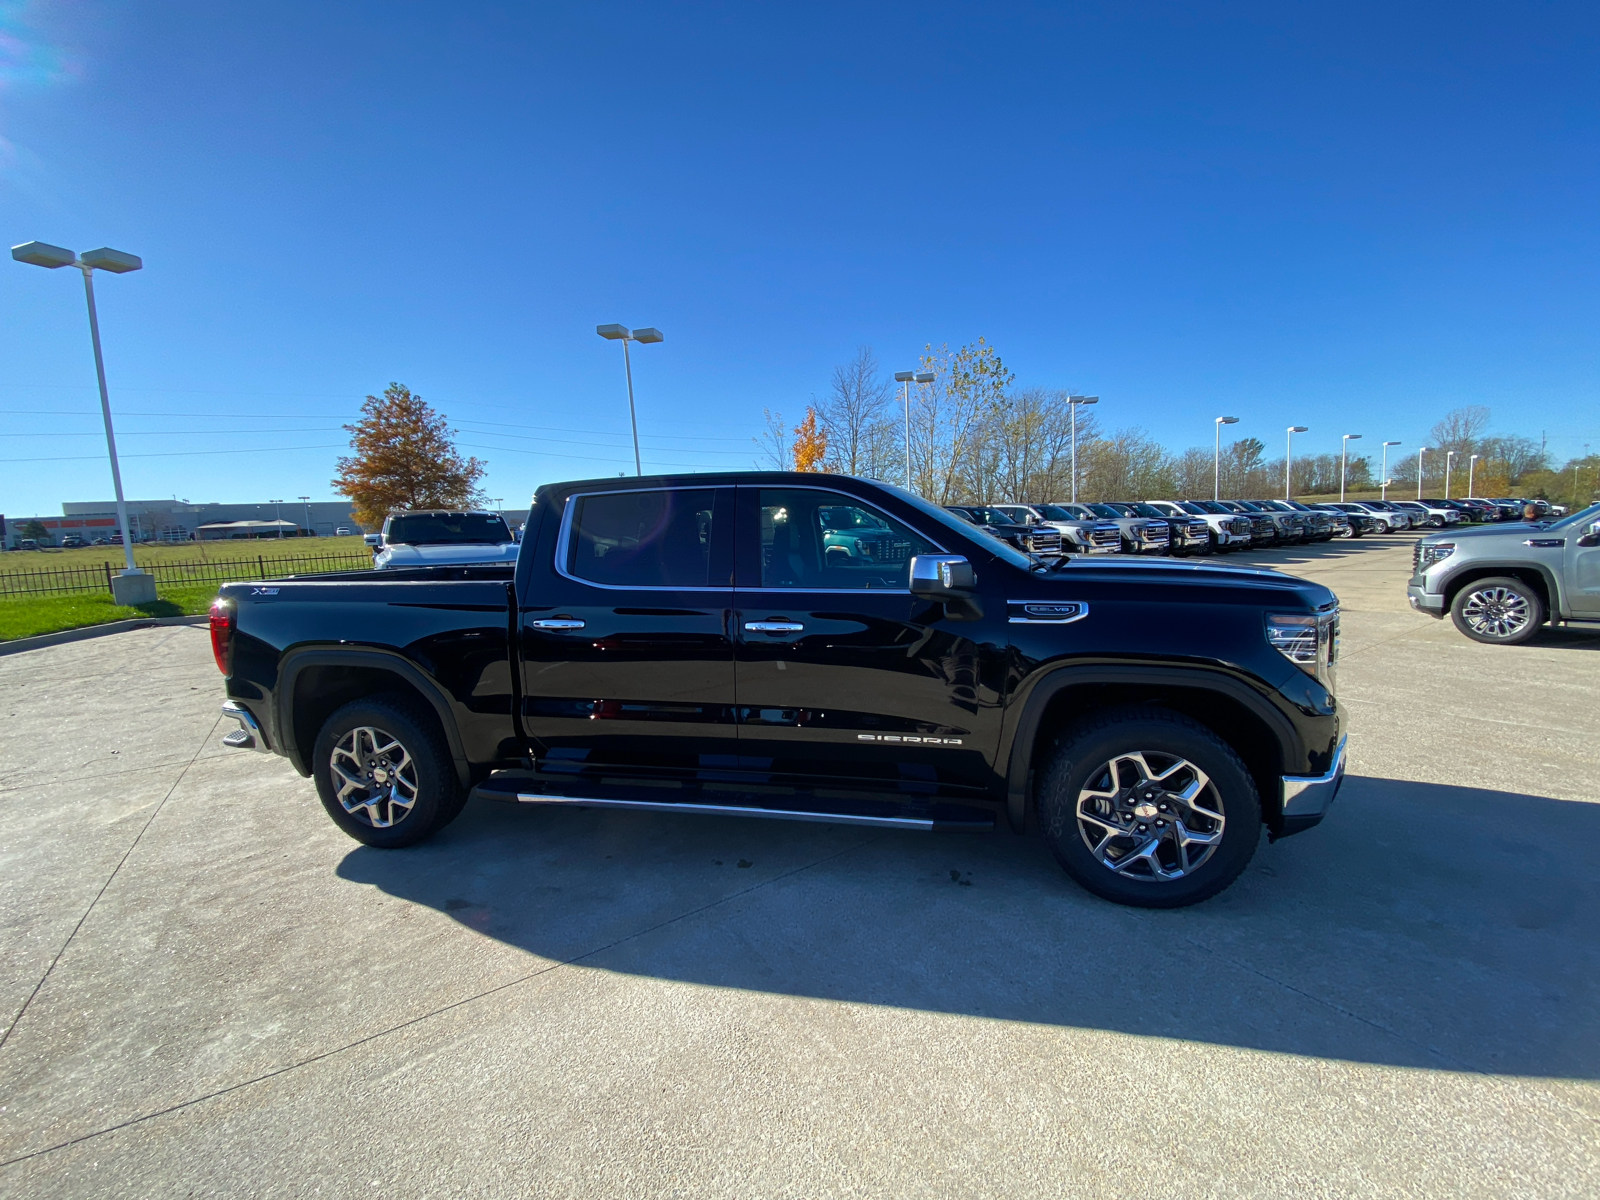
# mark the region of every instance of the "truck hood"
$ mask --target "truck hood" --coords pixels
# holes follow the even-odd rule
[[[373,566],[377,569],[439,565],[455,565],[515,561],[520,547],[516,542],[499,544],[416,545],[401,544],[381,547],[375,557]]]
[[[1337,603],[1336,594],[1323,585],[1266,568],[1229,566],[1155,558],[1074,556],[1064,559],[1061,569],[1035,575],[1033,580],[1051,595],[1070,599],[1085,586],[1147,584],[1152,588],[1151,600],[1169,601],[1175,597],[1156,593],[1156,588],[1179,588],[1195,600],[1205,599],[1206,592],[1247,594],[1262,603],[1278,603],[1318,608]]]
[[[1423,539],[1423,543],[1432,544],[1442,541],[1457,543],[1468,540],[1493,539],[1503,538],[1512,543],[1519,543],[1531,537],[1542,536],[1548,528],[1546,524],[1523,522],[1509,524],[1499,523],[1477,527],[1468,527],[1435,531]]]

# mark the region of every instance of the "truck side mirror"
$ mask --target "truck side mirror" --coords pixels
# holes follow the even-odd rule
[[[368,547],[377,548],[382,545],[382,539],[381,534],[363,534],[363,541]]]
[[[976,589],[975,570],[965,557],[948,555],[916,555],[911,558],[909,589],[912,594],[925,599],[939,601],[968,599]]]
[[[1592,547],[1600,544],[1600,519],[1587,525],[1583,533],[1577,540],[1577,545],[1585,547]]]

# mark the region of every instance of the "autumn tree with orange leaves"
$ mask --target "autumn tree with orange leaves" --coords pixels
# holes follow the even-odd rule
[[[378,529],[392,510],[467,509],[480,500],[478,486],[487,466],[475,457],[462,458],[456,450],[446,418],[401,384],[392,382],[382,397],[366,396],[360,421],[343,427],[351,436],[351,456],[337,459],[338,477],[331,482],[337,493],[350,498],[355,518],[368,531]]]
[[[827,429],[819,425],[817,410],[808,406],[804,420],[794,428],[795,439],[792,445],[794,470],[798,472],[818,472],[823,470],[822,464],[827,454],[828,442]]]

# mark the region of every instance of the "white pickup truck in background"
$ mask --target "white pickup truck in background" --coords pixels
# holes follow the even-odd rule
[[[515,562],[519,548],[503,517],[493,512],[436,510],[395,513],[387,518],[381,533],[364,535],[366,543],[374,549],[374,569],[396,569],[406,567]]]

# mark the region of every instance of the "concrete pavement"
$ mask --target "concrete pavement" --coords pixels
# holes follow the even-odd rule
[[[0,658],[0,1015],[0,1196],[282,1195],[1011,1195],[1588,1195],[1600,1191],[1600,1021],[1594,848],[1600,835],[1600,708],[1595,702],[1596,636],[1557,632],[1517,649],[1481,647],[1404,606],[1409,537],[1250,556],[1330,583],[1345,602],[1341,697],[1352,713],[1353,776],[1322,827],[1261,850],[1236,887],[1198,909],[1156,913],[1105,905],[1070,884],[1038,843],[1005,835],[943,837],[704,818],[510,808],[476,803],[437,840],[408,853],[373,852],[342,837],[284,761],[220,748],[219,684],[203,629],[155,629]]]

